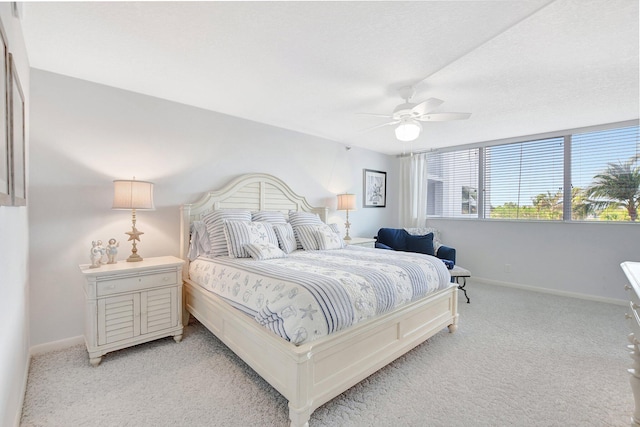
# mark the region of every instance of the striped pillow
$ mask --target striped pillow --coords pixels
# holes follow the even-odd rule
[[[340,235],[341,232],[340,231],[338,224],[334,223],[330,223],[332,224],[328,224],[332,231],[337,234]]]
[[[278,240],[279,247],[287,254],[292,252],[297,249],[297,243],[292,226],[288,222],[283,224],[273,224],[273,229],[275,233]]]
[[[285,214],[279,211],[259,211],[255,212],[252,212],[252,222],[268,222],[274,224],[279,223],[277,224],[282,224],[287,222],[287,217],[286,219]]]
[[[210,250],[210,257],[227,256],[228,254],[227,244],[223,224],[224,220],[242,221],[251,222],[251,213],[249,210],[231,209],[223,209],[221,210],[215,210],[203,216],[202,220],[204,221],[209,235],[211,249]]]
[[[321,230],[325,230],[324,226],[328,232],[333,233],[326,225],[323,224],[319,225],[305,225],[297,227],[297,233],[296,235],[301,243],[304,250],[309,251],[315,250],[319,250],[320,248],[317,235]]]
[[[246,251],[245,246],[249,244],[263,244],[270,243],[277,247],[278,242],[271,224],[260,222],[250,222],[234,221],[224,220],[224,232],[227,243],[229,256],[233,258],[247,258],[251,255]]]
[[[263,260],[279,258],[283,258],[287,256],[282,250],[275,245],[271,243],[256,243],[244,245],[244,248],[249,254],[253,259],[259,260]]]
[[[311,243],[307,236],[301,238],[300,234],[301,230],[299,228],[303,226],[323,225],[325,223],[322,222],[317,214],[307,212],[289,211],[289,221],[293,228],[295,237],[297,241],[297,248],[300,249],[304,248],[303,241],[301,240],[305,239],[309,247],[317,246],[317,241],[316,243]],[[312,240],[315,242],[315,238]]]

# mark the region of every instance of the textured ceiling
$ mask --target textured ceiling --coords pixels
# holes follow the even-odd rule
[[[579,0],[371,2],[43,2],[24,2],[23,27],[31,67],[158,97],[386,153],[393,154],[627,120],[639,117],[639,43],[638,0]],[[365,132],[361,130],[383,123],[385,119],[357,116],[359,112],[390,114],[399,102],[398,88],[408,84],[416,85],[415,103],[433,96],[446,102],[435,111],[471,112],[470,120],[441,123],[427,122],[419,139],[411,143],[396,142],[392,126]]]

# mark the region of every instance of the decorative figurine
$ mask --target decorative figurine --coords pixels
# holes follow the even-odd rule
[[[107,265],[108,264],[113,264],[117,263],[116,259],[117,251],[118,253],[119,242],[116,241],[116,239],[112,238],[110,239],[109,239],[106,251],[108,259]]]
[[[104,249],[102,246],[102,240],[92,241],[92,247],[90,251],[90,255],[91,263],[90,268],[96,268],[100,267],[101,263],[102,256],[104,255]]]
[[[106,264],[106,259],[105,261],[106,255],[106,250],[103,244],[102,240],[98,240],[97,243],[97,247],[99,250],[101,255],[100,260],[100,264]]]

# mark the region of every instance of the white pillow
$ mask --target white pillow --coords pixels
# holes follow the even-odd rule
[[[255,212],[252,212],[252,222],[268,222],[274,224],[279,223],[277,224],[282,224],[287,222],[287,218],[286,218],[285,214],[279,211],[259,211]]]
[[[315,238],[309,239],[307,235],[307,237],[300,237],[301,230],[298,228],[305,226],[322,225],[324,224],[320,219],[318,215],[313,213],[296,211],[289,211],[289,221],[293,228],[294,232],[297,242],[297,248],[300,249],[304,248],[303,239],[306,239],[307,246],[317,246],[317,243],[312,243],[312,240],[315,241]]]
[[[337,233],[329,226],[321,226],[316,228],[316,237],[318,244],[319,250],[324,250],[341,249],[345,247],[345,243],[338,233]]]
[[[263,244],[270,243],[277,246],[277,240],[271,224],[259,222],[252,222],[232,221],[224,220],[224,231],[227,243],[229,256],[233,258],[247,258],[250,256],[244,247],[249,244]]]
[[[263,260],[279,258],[283,258],[287,256],[282,250],[275,245],[271,243],[256,243],[252,244],[248,244],[244,245],[244,249],[248,252],[251,258],[258,260]]]
[[[286,254],[293,252],[297,247],[297,243],[292,226],[288,222],[283,224],[273,224],[273,229],[276,235],[280,249],[282,249]]]
[[[249,210],[233,209],[223,209],[221,210],[215,210],[203,216],[202,220],[204,221],[209,235],[210,243],[210,254],[212,257],[223,256],[227,256],[228,252],[226,239],[224,231],[224,220],[243,221],[251,222],[251,213]]]
[[[208,255],[211,251],[210,238],[204,222],[202,221],[193,221],[190,226],[190,241],[188,257],[191,262],[201,255]]]

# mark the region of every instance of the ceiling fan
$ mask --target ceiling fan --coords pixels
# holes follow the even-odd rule
[[[364,113],[359,113],[359,115],[374,117],[381,117],[393,119],[390,121],[364,130],[369,131],[382,127],[392,125],[398,125],[395,129],[396,138],[401,141],[412,141],[418,138],[422,130],[422,126],[420,122],[429,121],[440,121],[463,120],[468,119],[472,113],[453,113],[449,112],[435,113],[431,113],[445,101],[435,98],[430,98],[418,104],[409,102],[415,94],[415,89],[411,86],[406,86],[399,89],[399,93],[405,102],[397,106],[394,110],[392,115],[387,115]]]

